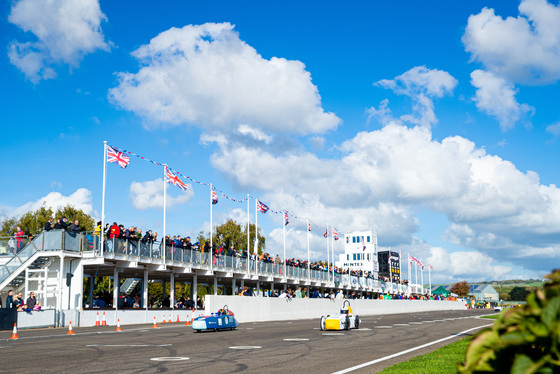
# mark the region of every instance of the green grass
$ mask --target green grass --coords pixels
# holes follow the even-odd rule
[[[498,315],[489,315],[485,316],[481,316],[480,318],[495,319],[497,319]]]
[[[411,373],[426,374],[441,374],[456,373],[456,363],[464,361],[466,350],[471,340],[471,337],[467,337],[438,349],[431,353],[416,357],[408,361],[391,366],[380,372],[382,374],[407,374]]]

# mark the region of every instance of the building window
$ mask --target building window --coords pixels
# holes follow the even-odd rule
[[[353,239],[353,243],[356,243],[356,237],[351,238]]]
[[[367,236],[367,241],[369,244],[370,240],[370,236]]]
[[[347,254],[347,261],[349,261],[349,254]]]

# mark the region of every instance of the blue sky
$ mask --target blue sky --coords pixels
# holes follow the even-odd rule
[[[277,211],[284,207],[297,217],[308,217],[318,225],[334,224],[340,233],[371,228],[377,230],[380,246],[408,252],[434,266],[433,281],[470,280],[541,277],[559,263],[560,193],[556,186],[560,117],[557,113],[560,71],[560,11],[558,3],[541,0],[485,2],[304,2],[178,2],[67,0],[52,1],[22,0],[2,4],[0,71],[0,96],[3,116],[2,173],[0,216],[6,217],[39,207],[44,202],[55,207],[70,202],[98,218],[101,211],[103,141],[159,162],[203,182],[211,182],[236,200],[255,195]],[[127,170],[108,164],[106,218],[111,221],[162,232],[161,168],[134,157]],[[209,226],[208,188],[190,183],[187,194],[169,185],[167,232],[192,236]],[[280,216],[259,214],[259,222],[267,236],[267,249],[274,254],[283,251]],[[305,222],[291,219],[288,238],[288,256],[306,258]],[[215,225],[231,218],[246,223],[246,205],[221,199],[213,212]],[[311,258],[326,258],[320,229],[313,231]],[[342,242],[336,242],[335,252],[342,252]]]

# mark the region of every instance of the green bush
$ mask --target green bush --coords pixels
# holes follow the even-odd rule
[[[500,314],[492,327],[481,331],[474,337],[467,350],[464,363],[458,365],[458,373],[467,373],[495,372],[504,373],[560,373],[559,337],[560,333],[560,270],[556,270],[545,278],[551,280],[544,285],[544,289],[533,292],[527,297],[527,304],[516,308],[508,309]]]

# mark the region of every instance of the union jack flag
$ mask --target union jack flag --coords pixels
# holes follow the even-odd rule
[[[265,204],[260,201],[257,200],[257,210],[264,214],[269,210],[269,207],[265,205]]]
[[[310,222],[309,224],[308,222],[308,231],[311,232],[312,231],[311,226]]]
[[[212,204],[214,204],[214,205],[218,203],[218,197],[217,193],[213,190],[211,192],[211,196]]]
[[[431,270],[435,270],[434,269],[429,263],[429,267]]]
[[[117,151],[111,147],[107,145],[107,162],[112,163],[118,163],[118,164],[121,168],[126,169],[126,167],[130,162],[130,157],[126,156],[123,152],[119,151]]]
[[[289,223],[289,216],[287,211],[284,211],[284,216],[285,224],[283,225],[287,226]]]
[[[336,229],[333,228],[333,234],[334,240],[339,240],[339,236],[336,230]]]
[[[166,181],[178,187],[184,191],[187,191],[187,186],[184,182],[180,180],[178,176],[174,174],[166,167],[165,166],[166,172]]]
[[[325,234],[324,232],[324,237],[327,238],[328,236],[328,229],[327,227]]]

